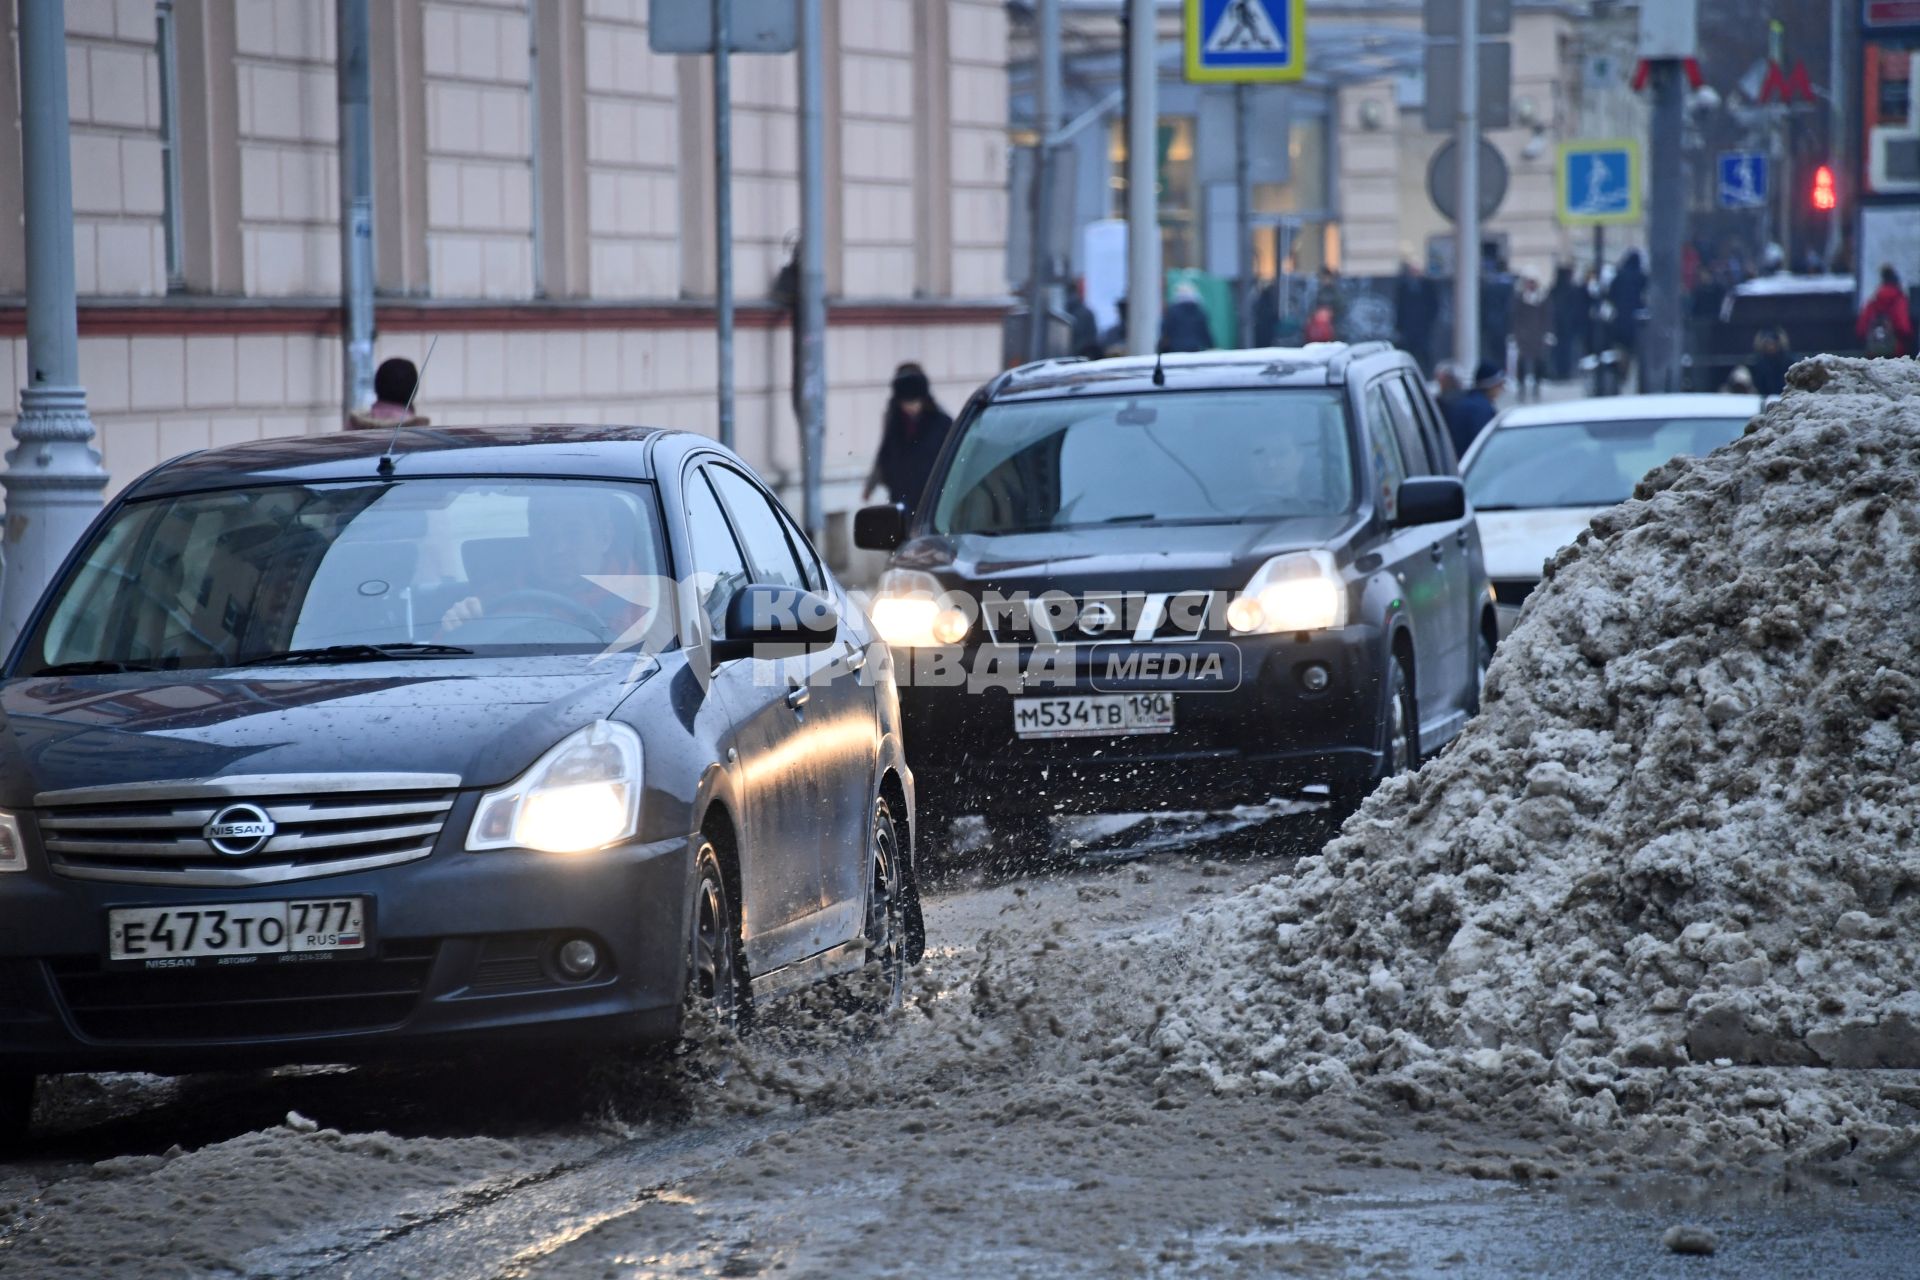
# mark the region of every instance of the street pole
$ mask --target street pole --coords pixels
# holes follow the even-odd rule
[[[718,440],[724,447],[733,448],[735,443],[735,298],[733,262],[733,221],[731,167],[731,54],[732,0],[713,0],[713,84],[716,151],[715,172],[716,297]]]
[[[1253,346],[1253,318],[1255,291],[1254,248],[1252,243],[1251,138],[1248,85],[1241,83],[1234,86],[1235,130],[1236,235],[1238,267],[1237,316],[1240,331],[1238,346],[1248,348]]]
[[[371,128],[370,21],[368,0],[337,0],[339,148],[342,251],[344,411],[348,413],[365,408],[373,402],[374,305],[373,180]]]
[[[1829,161],[1838,182],[1846,183],[1852,180],[1854,170],[1842,161],[1847,151],[1849,94],[1844,88],[1847,60],[1845,55],[1847,7],[1835,2],[1830,9],[1830,50],[1828,86]],[[1843,185],[1840,204],[1828,216],[1828,236],[1825,255],[1827,270],[1833,271],[1840,252],[1842,216],[1840,207],[1852,208],[1857,206],[1857,190],[1847,190]],[[1856,264],[1855,275],[1862,276],[1862,267]]]
[[[1479,5],[1478,0],[1461,0],[1459,103],[1455,141],[1458,177],[1454,290],[1455,358],[1463,383],[1470,385],[1480,357],[1479,346],[1480,223],[1479,214]]]
[[[79,374],[65,14],[63,0],[20,0],[17,17],[21,108],[22,183],[26,250],[27,384],[21,389],[20,414],[12,428],[17,444],[7,455],[4,575],[0,582],[0,645],[12,646],[48,581],[98,510],[107,477],[91,444],[95,434]]]
[[[1643,393],[1679,391],[1682,342],[1681,257],[1684,237],[1682,131],[1684,124],[1683,63],[1676,58],[1650,60],[1649,77],[1652,94],[1649,157],[1649,321],[1640,359]]]
[[[825,540],[821,492],[826,391],[825,352],[826,328],[825,283],[824,74],[822,0],[799,0],[801,17],[800,57],[801,199],[802,231],[799,252],[799,366],[796,372],[801,394],[803,473],[803,517],[809,537],[819,546]]]
[[[1155,0],[1127,0],[1128,79],[1127,206],[1129,267],[1128,280],[1127,350],[1134,355],[1152,354],[1157,347],[1162,303],[1161,241],[1157,217],[1157,25]]]
[[[1049,228],[1052,218],[1052,178],[1055,135],[1059,132],[1062,100],[1060,0],[1037,0],[1036,13],[1037,32],[1035,73],[1036,129],[1032,183],[1028,310],[1028,359],[1041,361],[1048,353],[1049,306],[1051,263]]]

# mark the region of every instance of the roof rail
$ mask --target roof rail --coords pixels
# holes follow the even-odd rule
[[[1330,374],[1343,377],[1352,361],[1356,359],[1375,355],[1394,350],[1393,343],[1382,340],[1372,340],[1347,345],[1345,350],[1335,355],[1328,364]]]

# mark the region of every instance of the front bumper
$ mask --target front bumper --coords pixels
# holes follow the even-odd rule
[[[29,871],[0,877],[0,1071],[181,1070],[304,1062],[337,1062],[456,1051],[486,1043],[669,1039],[679,1031],[690,842],[684,838],[620,847],[576,858],[509,851],[472,854],[443,847],[421,862],[248,889],[156,888],[64,879],[37,860]],[[321,960],[155,970],[104,965],[109,907],[213,904],[347,896],[369,899],[370,949]],[[599,969],[583,980],[567,981],[552,961],[560,940],[586,936],[603,956]]]
[[[905,651],[896,657],[909,762],[917,777],[922,809],[954,813],[1089,813],[1212,808],[1259,802],[1320,784],[1336,789],[1362,786],[1378,770],[1384,646],[1377,626],[1353,625],[1336,632],[1246,637],[1226,642],[1239,653],[1239,679],[1232,688],[1163,680],[1118,681],[1101,677],[1130,655],[1209,648],[1205,645],[1085,645],[1051,674],[1071,676],[1058,684],[1035,678],[1011,685],[1002,680],[960,684],[922,679],[927,661]],[[1048,739],[1020,737],[1014,730],[1013,698],[1026,695],[1171,690],[1176,711],[1171,733]],[[1313,663],[1328,669],[1327,688],[1309,693],[1300,672]],[[989,652],[983,647],[958,654],[960,666],[976,671]],[[1021,649],[1017,669],[1035,670],[1035,650]]]

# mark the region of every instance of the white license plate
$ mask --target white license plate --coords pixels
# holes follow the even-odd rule
[[[145,961],[365,950],[365,898],[353,898],[252,902],[221,905],[127,908],[109,910],[109,959],[113,961]]]
[[[1161,692],[1151,693],[1018,698],[1014,700],[1014,722],[1016,733],[1020,738],[1057,738],[1171,733],[1174,722],[1173,694]]]

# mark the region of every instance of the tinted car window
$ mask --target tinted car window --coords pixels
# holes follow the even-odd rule
[[[745,561],[725,516],[702,471],[687,483],[686,499],[692,563],[696,576],[697,597],[711,624],[713,635],[723,635],[726,608],[735,593],[749,578]]]
[[[22,671],[73,663],[113,663],[174,669],[219,667],[293,650],[342,645],[452,643],[481,652],[597,652],[638,625],[671,624],[671,603],[656,586],[667,575],[653,501],[647,485],[495,478],[267,486],[136,501],[120,509],[54,595],[45,622],[24,653]]]
[[[1226,523],[1347,511],[1353,500],[1352,464],[1340,393],[1332,390],[1174,392],[1003,403],[989,406],[970,422],[940,487],[931,522],[934,532],[1001,534],[1125,524]]]
[[[751,561],[755,582],[807,589],[809,584],[782,522],[763,494],[742,476],[726,467],[710,466],[705,471],[723,501]]]
[[[1608,506],[1627,500],[1640,477],[1680,453],[1702,457],[1743,434],[1748,419],[1731,417],[1573,423],[1503,428],[1491,433],[1464,479],[1470,501],[1480,510]]]
[[[1390,520],[1397,518],[1397,499],[1400,486],[1408,474],[1406,462],[1380,386],[1376,384],[1367,391],[1365,403],[1366,434],[1373,464],[1373,470],[1380,488],[1378,496],[1382,513]]]
[[[1390,408],[1401,443],[1403,455],[1408,462],[1411,474],[1431,475],[1443,473],[1445,469],[1440,459],[1433,454],[1432,443],[1422,427],[1410,390],[1403,378],[1396,376],[1384,380]]]

